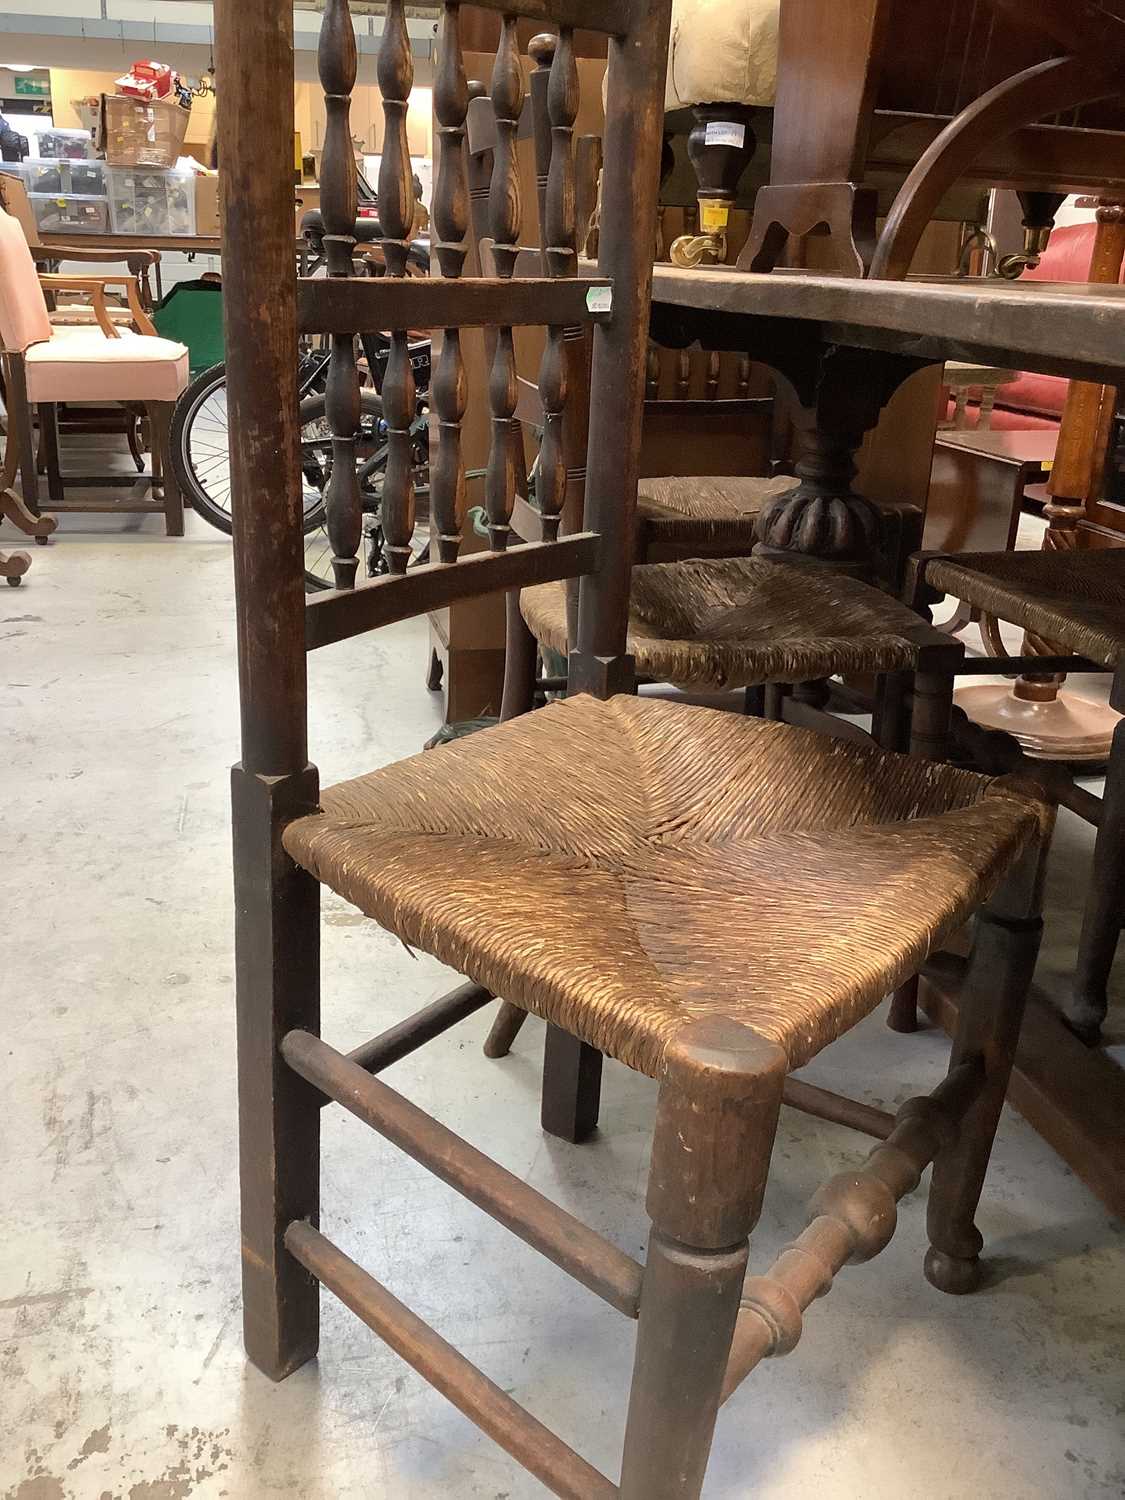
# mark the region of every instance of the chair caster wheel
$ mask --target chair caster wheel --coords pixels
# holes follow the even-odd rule
[[[22,576],[8,576],[6,580],[9,586],[10,587],[15,588],[20,586],[22,582]]]
[[[46,546],[49,541],[49,536],[37,536],[34,537],[35,543],[40,546]]]

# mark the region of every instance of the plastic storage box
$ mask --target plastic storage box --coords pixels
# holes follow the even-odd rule
[[[51,194],[29,193],[28,196],[40,234],[75,234],[106,233],[110,229],[107,198],[70,194]]]
[[[36,132],[39,156],[46,158],[63,158],[82,159],[88,156],[92,143],[91,133],[87,130],[47,128]]]
[[[28,192],[34,194],[66,195],[75,194],[88,197],[105,197],[107,192],[105,163],[99,161],[64,158],[33,158],[22,162],[20,169]]]
[[[112,231],[119,234],[163,236],[191,236],[195,234],[195,187],[193,174],[142,167],[112,167],[108,167],[110,220]]]

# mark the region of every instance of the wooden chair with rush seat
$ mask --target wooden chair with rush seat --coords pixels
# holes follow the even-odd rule
[[[169,438],[172,408],[188,381],[188,351],[184,346],[156,337],[137,299],[132,277],[74,277],[38,274],[23,232],[15,218],[0,209],[0,340],[3,344],[8,418],[18,442],[22,498],[32,516],[39,515],[39,484],[34,422],[37,412],[50,500],[53,511],[148,513],[164,515],[168,535],[183,535],[183,502],[170,461]],[[132,482],[128,475],[64,476],[60,467],[57,416],[60,402],[112,401],[146,410],[152,435],[153,466],[149,486],[163,491],[159,499],[130,497],[116,502],[66,499],[66,484],[119,487]],[[51,319],[44,294],[54,291],[78,291],[91,296],[95,323],[83,326],[57,326]],[[144,331],[121,330],[108,316],[105,288],[120,281],[131,293],[130,316]],[[34,532],[37,541],[47,540],[42,529]]]
[[[225,61],[218,116],[226,198],[226,303],[243,758],[233,775],[245,1339],[253,1363],[280,1380],[316,1353],[320,1281],[556,1495],[691,1500],[700,1495],[719,1406],[762,1359],[797,1344],[803,1311],[844,1264],[876,1255],[893,1234],[896,1202],[934,1161],[926,1275],[951,1293],[976,1285],[981,1238],[973,1224],[1039,939],[1038,873],[1050,812],[1022,787],[744,717],[635,698],[625,643],[669,0],[553,0],[561,37],[552,67],[551,275],[514,277],[521,214],[510,143],[522,91],[515,21],[542,0],[497,0],[504,21],[491,86],[499,128],[491,204],[496,276],[466,277],[465,88],[458,4],[445,4],[433,93],[442,146],[433,213],[441,280],[405,279],[412,196],[405,121],[413,73],[403,0],[389,0],[378,68],[387,124],[379,187],[386,278],[352,277],[350,238],[355,212],[348,106],[358,59],[346,0],[327,0],[319,56],[329,115],[322,173],[329,279],[295,283],[291,239],[292,9],[284,0],[218,0],[216,46]],[[639,1326],[620,1483],[607,1479],[462,1356],[333,1243],[319,1225],[319,1117],[326,1100],[342,1104]],[[570,699],[423,756],[321,791],[308,755],[305,653],[487,589],[509,590],[579,576],[578,637],[570,658]],[[373,1076],[499,995],[549,1021],[548,1114],[572,1117],[586,1104],[601,1052],[661,1081],[647,1206],[653,1224],[645,1265],[542,1196]],[[945,1082],[892,1117],[786,1081],[786,1074],[847,1030],[972,911],[978,911],[973,993]],[[547,485],[544,541],[519,545],[511,533],[516,467],[514,325],[543,324],[556,350],[570,326],[594,325],[584,530],[559,537]],[[468,976],[449,996],[346,1055],[320,1039],[318,884],[325,883],[396,935]],[[746,1279],[749,1234],[757,1219],[782,1098],[885,1136],[860,1170],[836,1177],[814,1199],[810,1224],[768,1272]],[[338,589],[304,599],[295,387],[297,327],[332,337],[328,411],[337,455],[327,502]],[[579,24],[610,33],[607,189],[597,276],[561,275],[576,256],[569,167],[576,78],[571,39]],[[393,330],[383,397],[391,450],[383,496],[389,575],[355,588],[361,512],[352,459],[358,408],[355,333]],[[496,327],[490,386],[489,552],[459,559],[464,477],[458,438],[467,400],[459,344],[461,328]],[[408,328],[445,330],[432,389],[438,452],[430,470],[434,562],[406,572],[412,518]],[[574,394],[543,380],[550,419],[565,428]]]

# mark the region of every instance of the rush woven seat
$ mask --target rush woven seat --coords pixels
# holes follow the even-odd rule
[[[755,558],[729,558],[637,565],[633,570],[627,647],[640,675],[686,687],[728,690],[772,682],[802,682],[843,672],[888,672],[915,668],[920,644],[941,640],[918,616],[887,594],[854,579]],[[565,587],[559,583],[525,589],[520,599],[523,618],[541,646],[565,654],[568,648]]]
[[[795,1068],[863,1017],[979,904],[1039,825],[1038,805],[1012,786],[911,757],[893,757],[801,730],[685,705],[620,697],[570,699],[444,748],[323,791],[322,810],[288,825],[284,845],[298,863],[397,936],[633,1068],[659,1077],[665,1049],[688,1021],[731,1016],[783,1047]]]
[[[1118,549],[1080,551],[1061,550],[967,554],[931,560],[926,565],[927,584],[1112,669],[1125,653],[1125,553]]]
[[[722,476],[645,478],[639,482],[637,507],[638,556],[644,557],[652,547],[698,548],[705,553],[723,552],[750,553],[755,543],[755,521],[760,510],[775,495],[793,488],[795,481],[791,475],[774,477]]]

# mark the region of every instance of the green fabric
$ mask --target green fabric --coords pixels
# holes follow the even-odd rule
[[[224,361],[225,355],[223,324],[223,302],[221,285],[213,282],[195,281],[180,283],[172,287],[155,310],[152,320],[160,336],[185,344],[189,351],[190,373],[193,379],[204,370]]]

